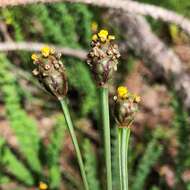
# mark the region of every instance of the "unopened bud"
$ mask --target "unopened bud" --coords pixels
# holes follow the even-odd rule
[[[135,116],[138,110],[138,105],[140,101],[140,96],[134,95],[136,94],[129,93],[127,88],[123,86],[120,86],[117,90],[117,94],[118,95],[114,96],[115,105],[114,106],[114,114],[116,122],[117,122],[119,127],[130,127],[135,118]]]

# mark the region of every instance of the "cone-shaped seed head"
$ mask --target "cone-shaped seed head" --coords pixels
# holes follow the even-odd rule
[[[118,51],[118,46],[114,43],[115,37],[115,36],[109,34],[107,30],[101,30],[98,34],[94,34],[92,37],[91,47],[92,47],[88,54],[87,62],[90,67],[91,70],[96,81],[99,86],[104,86],[112,76],[113,72],[117,70],[118,59],[120,56],[119,49]]]
[[[67,90],[67,83],[64,65],[63,64],[60,59],[61,55],[57,53],[56,54],[54,49],[47,46],[46,46],[41,49],[41,54],[32,54],[31,59],[32,57],[33,63],[34,63],[36,67],[33,71],[33,73],[43,85],[46,89],[48,91],[59,99],[61,99],[66,96]]]

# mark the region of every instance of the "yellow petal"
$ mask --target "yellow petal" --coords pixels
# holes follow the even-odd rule
[[[101,42],[105,42],[107,39],[108,38],[102,37],[100,38]]]
[[[98,37],[95,33],[92,37],[93,42],[94,41],[97,41]]]
[[[100,32],[98,34],[99,37],[102,38],[107,38],[108,34],[108,31],[103,29],[104,30],[100,30]]]
[[[48,57],[49,56],[51,52],[51,48],[48,46],[44,46],[41,50],[41,52],[44,57]]]
[[[38,59],[38,58],[37,54],[33,53],[31,57],[31,58],[33,61],[37,61]]]
[[[117,93],[119,98],[127,98],[128,94],[128,89],[124,86],[120,86],[119,88],[118,86]]]
[[[138,103],[141,101],[141,97],[137,95],[134,95],[134,100],[137,104]]]
[[[108,38],[108,40],[115,40],[115,36],[113,35],[109,35]]]
[[[42,182],[40,182],[39,185],[39,190],[47,190],[48,186],[46,183]]]

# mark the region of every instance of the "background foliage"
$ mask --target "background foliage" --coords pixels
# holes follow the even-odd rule
[[[33,67],[30,58],[30,53],[24,52],[13,52],[5,54],[0,53],[0,110],[0,124],[6,121],[6,125],[12,132],[11,138],[16,138],[14,144],[2,131],[0,138],[0,187],[4,189],[26,189],[37,186],[40,181],[46,182],[52,190],[61,189],[81,189],[80,178],[72,146],[65,128],[64,119],[60,114],[60,108],[56,101],[42,90],[30,73]],[[168,108],[173,112],[172,121],[166,124],[158,122],[150,128],[144,123],[136,124],[130,143],[129,163],[130,173],[130,185],[132,190],[146,189],[151,190],[190,189],[190,152],[190,130],[188,120],[188,115],[184,110],[175,92],[167,91],[170,96]],[[58,3],[45,5],[43,4],[1,9],[0,15],[1,21],[6,27],[12,41],[32,41],[56,44],[61,46],[88,50],[92,33],[92,22],[97,22],[99,26],[115,30],[107,20],[105,15],[110,13],[103,10],[79,4]],[[64,56],[63,60],[66,66],[69,83],[69,100],[72,111],[72,116],[76,123],[85,162],[85,167],[91,190],[100,190],[104,184],[104,179],[101,159],[102,155],[102,145],[100,141],[101,129],[98,125],[98,97],[97,90],[86,64],[80,60]],[[126,79],[134,70],[139,61],[132,52],[129,52],[128,59],[121,60],[121,67],[111,88],[118,83],[117,80],[124,84]],[[174,10],[188,16],[190,3],[188,0],[170,0],[166,1],[138,0],[144,2],[160,5]],[[172,45],[176,44],[176,39],[181,38],[177,27],[167,26],[167,33],[162,23],[158,24],[150,20],[153,28],[160,36],[165,35]],[[112,138],[113,180],[114,190],[118,190],[118,178],[116,130],[112,125]],[[41,122],[43,118],[49,118],[50,129]],[[87,135],[92,132],[99,136],[95,140]],[[122,40],[122,35],[117,28],[117,39]],[[149,113],[150,111],[143,108],[142,112],[152,117]],[[152,83],[145,79],[150,88],[154,89]],[[0,31],[0,40],[4,41],[4,34]]]

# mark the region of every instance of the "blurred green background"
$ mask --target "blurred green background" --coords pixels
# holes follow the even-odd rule
[[[33,67],[30,53],[26,51],[16,51],[5,53],[0,53],[0,189],[7,190],[37,189],[40,181],[46,182],[51,190],[64,190],[83,189],[73,147],[66,128],[59,104],[53,97],[42,89],[31,73]],[[143,61],[130,49],[127,54],[123,53],[120,62],[118,71],[110,85],[110,106],[112,106],[112,99],[115,87],[121,84],[129,85],[142,96],[142,106],[134,125],[130,143],[129,162],[129,178],[130,190],[190,190],[190,129],[188,119],[188,114],[184,109],[179,98],[174,91],[158,81],[153,81],[150,70],[143,65]],[[43,42],[76,49],[83,49],[89,51],[92,34],[99,29],[105,28],[115,35],[119,44],[125,39],[120,28],[114,28],[109,10],[80,4],[57,3],[53,4],[28,5],[20,7],[1,8],[0,17],[0,24],[7,30],[0,29],[0,36],[1,42],[6,41],[5,34],[10,41],[23,42],[21,41]],[[72,57],[63,56],[69,82],[69,88],[68,97],[72,115],[80,142],[85,162],[85,166],[91,190],[100,190],[104,186],[105,180],[102,157],[101,126],[99,125],[98,98],[96,86],[85,62]],[[189,47],[189,39],[178,27],[171,24],[167,24],[148,18],[154,32],[165,40],[168,45],[175,49],[181,49],[177,53],[186,53],[183,47]],[[138,1],[157,5],[173,10],[185,16],[190,18],[190,0],[140,0]],[[114,190],[118,190],[119,185],[118,180],[116,129],[112,118],[111,124],[112,144],[113,182]],[[190,62],[189,58],[186,64]]]

